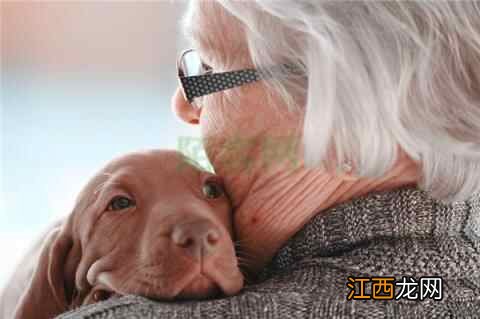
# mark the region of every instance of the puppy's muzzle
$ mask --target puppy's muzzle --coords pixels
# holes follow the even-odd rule
[[[222,235],[218,227],[211,222],[207,221],[197,221],[180,224],[174,226],[172,232],[172,242],[188,255],[196,259],[203,258],[213,254],[218,250]]]

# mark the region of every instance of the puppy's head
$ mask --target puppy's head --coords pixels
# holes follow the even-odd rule
[[[236,293],[243,287],[243,278],[238,267],[232,237],[231,208],[220,178],[212,174],[199,169],[181,154],[173,151],[151,151],[126,155],[112,162],[97,175],[81,194],[72,224],[74,241],[80,246],[81,254],[75,274],[74,294],[86,303],[107,297],[111,294],[137,294],[156,299],[189,298],[205,298],[221,292],[229,296]]]
[[[137,294],[156,299],[195,298],[210,297],[220,292],[230,296],[236,293],[243,287],[243,277],[238,267],[233,243],[231,208],[220,178],[198,168],[180,153],[172,151],[150,151],[126,155],[113,161],[98,173],[87,185],[79,196],[74,210],[61,229],[57,229],[45,246],[30,292],[26,294],[23,304],[27,308],[34,304],[42,304],[42,295],[46,303],[56,301],[46,312],[51,315],[73,307],[107,298],[111,295]],[[49,289],[43,293],[33,292],[43,287]]]

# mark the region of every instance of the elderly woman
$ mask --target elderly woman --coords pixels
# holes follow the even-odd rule
[[[190,3],[185,28],[195,50],[184,52],[179,61],[180,85],[172,100],[174,112],[186,122],[200,125],[207,154],[217,173],[223,177],[233,203],[236,233],[241,248],[240,257],[253,279],[238,296],[201,302],[163,303],[132,296],[114,299],[66,314],[61,318],[92,318],[102,314],[107,318],[147,317],[152,318],[200,317],[204,318],[383,317],[477,317],[480,313],[480,199],[473,195],[480,190],[480,7],[478,2],[433,2],[237,1],[194,1]]]

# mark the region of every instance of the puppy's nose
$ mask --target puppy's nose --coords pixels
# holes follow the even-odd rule
[[[172,232],[172,240],[174,244],[182,248],[187,253],[193,257],[198,258],[201,256],[205,257],[216,250],[221,237],[221,233],[215,225],[207,221],[201,221],[176,225],[175,225]]]

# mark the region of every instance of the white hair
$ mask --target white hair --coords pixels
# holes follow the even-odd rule
[[[315,0],[293,1],[241,1],[219,0],[221,7],[241,25],[252,61],[257,68],[263,69],[284,63],[294,64],[305,73],[305,84],[292,77],[277,77],[266,84],[283,99],[289,108],[303,108],[305,112],[304,131],[305,161],[307,165],[329,167],[334,160],[336,167],[348,162],[358,176],[378,177],[388,173],[399,155],[398,147],[421,165],[422,175],[421,186],[435,197],[448,201],[465,200],[480,190],[480,2],[474,1],[381,1],[323,1]],[[303,100],[303,105],[293,102]]]

